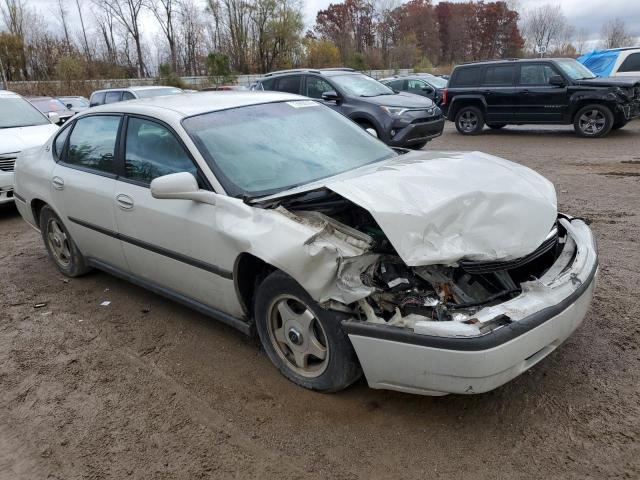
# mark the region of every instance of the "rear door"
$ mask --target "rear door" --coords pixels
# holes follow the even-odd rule
[[[302,75],[293,75],[291,76],[287,76],[277,77],[275,80],[275,85],[273,90],[294,94],[301,94]]]
[[[102,114],[85,116],[77,120],[73,126],[62,131],[54,144],[55,153],[58,161],[54,168],[51,181],[54,206],[74,239],[85,256],[100,260],[121,269],[127,269],[124,255],[118,239],[113,199],[116,181],[116,147],[118,140],[122,116]],[[67,138],[66,131],[71,131]]]
[[[518,103],[516,113],[516,120],[525,123],[561,123],[568,109],[568,95],[566,86],[551,85],[549,81],[552,76],[561,75],[559,71],[550,63],[524,63],[519,66],[517,85],[517,93]]]
[[[488,65],[484,70],[482,81],[482,85],[480,90],[486,101],[487,108],[486,123],[510,123],[515,119],[516,101],[515,76],[517,68],[515,64],[496,64],[494,65]]]
[[[131,271],[136,277],[209,306],[237,314],[233,309],[237,302],[233,290],[232,274],[219,266],[224,263],[215,244],[215,236],[212,232],[216,222],[216,206],[187,200],[153,199],[149,186],[154,178],[172,173],[189,172],[198,178],[202,188],[211,189],[180,139],[168,125],[146,117],[129,116],[126,122],[126,133],[122,145],[124,164],[116,185],[114,197],[118,229],[126,259]]]

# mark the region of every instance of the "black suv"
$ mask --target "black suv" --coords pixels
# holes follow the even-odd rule
[[[268,90],[285,92],[303,95],[318,100],[349,118],[390,146],[417,149],[421,148],[433,138],[442,134],[444,118],[440,109],[430,99],[403,92],[398,93],[374,79],[351,69],[305,69],[280,71],[267,74],[251,87],[255,90]]]
[[[516,59],[471,63],[458,66],[453,72],[441,104],[449,120],[454,121],[458,131],[463,134],[471,135],[480,133],[486,123],[490,128],[499,129],[509,124],[573,124],[577,133],[584,137],[601,137],[607,135],[611,130],[623,127],[629,120],[640,116],[640,78],[618,77],[600,78],[574,59]]]

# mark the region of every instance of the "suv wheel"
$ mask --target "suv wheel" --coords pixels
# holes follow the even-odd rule
[[[612,129],[614,121],[614,115],[606,105],[594,104],[585,106],[577,112],[574,118],[574,129],[581,137],[595,138],[602,137],[608,134]]]
[[[354,350],[347,336],[342,330],[341,320],[345,317],[336,312],[322,308],[309,295],[294,279],[282,272],[276,271],[268,276],[259,287],[256,297],[254,307],[256,326],[262,345],[271,361],[285,377],[297,384],[306,388],[328,392],[344,389],[358,379],[362,373]]]
[[[364,121],[361,121],[357,122],[360,127],[370,134],[376,138],[380,138],[378,133],[376,129],[371,123]]]
[[[77,277],[86,273],[91,269],[86,264],[85,260],[68,231],[60,219],[49,206],[44,206],[40,212],[39,225],[44,242],[49,255],[56,265],[60,272],[69,277]]]
[[[480,133],[484,126],[484,116],[481,110],[474,106],[468,106],[466,107],[462,107],[457,113],[455,119],[455,124],[459,133],[466,135],[475,135]]]

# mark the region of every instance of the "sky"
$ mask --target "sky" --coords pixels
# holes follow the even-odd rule
[[[599,37],[603,23],[611,19],[619,17],[625,20],[627,27],[634,36],[640,37],[640,0],[562,0],[558,1],[550,0],[506,0],[511,4],[515,4],[520,12],[544,3],[560,4],[569,23],[575,27],[577,31],[583,28],[587,33],[587,38],[596,41]],[[339,0],[301,0],[304,6],[305,20],[308,29],[314,24],[317,11],[326,8],[332,3],[339,3]],[[42,13],[48,13],[52,11],[55,0],[26,0],[27,5],[37,7]],[[152,19],[148,17],[145,22],[147,26],[145,33],[152,33],[156,28]],[[397,4],[404,3],[404,0],[380,0],[387,4]],[[70,9],[76,3],[71,0],[63,0],[68,3]],[[91,0],[82,0],[83,4],[88,6]],[[200,0],[204,5],[204,0]],[[435,4],[439,0],[434,0]]]

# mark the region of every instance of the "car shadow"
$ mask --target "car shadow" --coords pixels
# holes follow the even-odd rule
[[[8,204],[0,205],[0,221],[6,219],[10,219],[19,217],[20,215],[14,203],[10,203]]]

